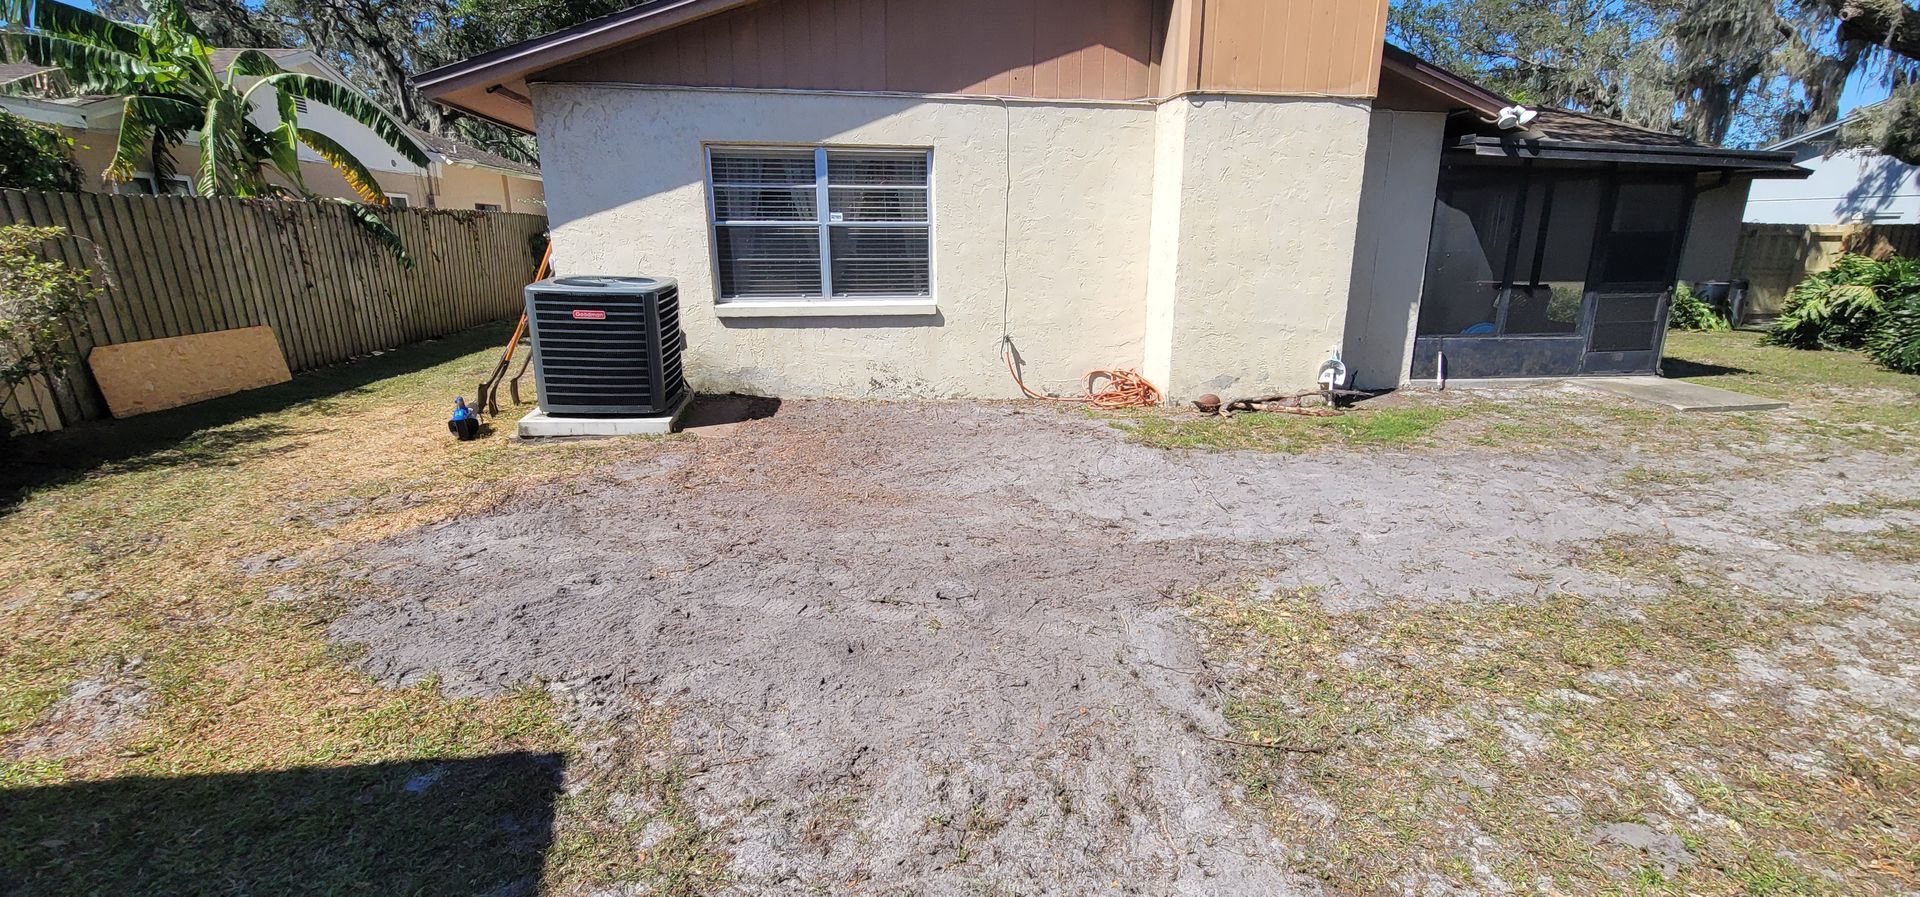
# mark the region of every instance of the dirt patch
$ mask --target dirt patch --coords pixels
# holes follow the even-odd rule
[[[1262,579],[1267,589],[1310,587],[1330,608],[1632,589],[1635,583],[1578,560],[1602,539],[1657,536],[1693,546],[1757,588],[1819,589],[1834,583],[1910,597],[1920,588],[1912,567],[1841,561],[1802,548],[1786,524],[1807,507],[1836,500],[1839,461],[1652,489],[1621,479],[1639,460],[1602,453],[1511,458],[1478,453],[1269,455],[1174,453],[1128,444],[1105,420],[997,405],[787,402],[774,417],[741,423],[729,438],[644,444],[630,461],[533,492],[495,511],[424,528],[359,551],[350,564],[393,596],[353,610],[334,625],[335,638],[367,646],[366,669],[390,684],[435,677],[453,694],[480,694],[541,680],[615,718],[651,702],[672,707],[673,764],[685,770],[684,798],[732,858],[729,876],[744,893],[796,893],[853,886],[879,893],[1086,891],[1091,880],[1125,893],[1281,893],[1317,891],[1285,832],[1269,833],[1227,787],[1221,706],[1174,597],[1227,580]],[[1852,457],[1844,468],[1879,489],[1920,487],[1920,477],[1902,460]]]
[[[38,724],[12,741],[6,753],[15,758],[65,759],[77,756],[107,744],[131,729],[138,721],[149,700],[149,692],[140,682],[127,676],[102,674],[81,679],[71,684]]]

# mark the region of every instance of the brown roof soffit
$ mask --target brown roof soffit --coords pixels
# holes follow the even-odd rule
[[[416,75],[413,82],[428,99],[436,100],[457,89],[475,86],[486,87],[519,81],[537,72],[625,42],[673,28],[757,0],[651,0],[625,10]]]
[[[1428,62],[1405,50],[1388,43],[1384,47],[1382,67],[1482,114],[1493,115],[1503,108],[1513,105],[1512,101],[1446,69]]]

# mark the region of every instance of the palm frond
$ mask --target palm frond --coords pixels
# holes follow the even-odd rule
[[[200,133],[200,164],[196,186],[201,195],[214,196],[230,192],[238,180],[244,177],[242,170],[246,164],[244,148],[238,145],[242,132],[237,124],[244,118],[244,106],[230,93],[211,98],[206,105],[206,117]]]
[[[117,51],[124,54],[137,56],[142,53],[145,39],[141,29],[109,19],[91,11],[56,0],[0,0],[0,26],[55,34]]]
[[[347,183],[365,203],[384,206],[388,204],[387,198],[372,172],[340,144],[323,134],[309,129],[299,129],[298,134],[300,139],[340,174]]]
[[[230,64],[228,69],[229,83],[233,77],[261,77],[285,72],[268,54],[256,49],[247,49],[238,54]]]
[[[150,20],[159,28],[171,31],[177,34],[195,39],[203,43],[208,42],[208,37],[191,18],[186,7],[175,0],[147,0],[146,4]]]
[[[155,67],[143,59],[114,48],[71,37],[41,32],[0,32],[0,61],[21,62],[61,69],[80,90],[90,85],[129,89],[139,80],[154,73]]]
[[[189,101],[165,96],[130,96],[125,99],[114,155],[104,175],[107,180],[117,182],[129,181],[138,166],[145,164],[161,183],[172,176],[174,171],[170,150],[185,139],[185,134],[199,125],[199,108]]]
[[[128,97],[122,115],[113,156],[102,175],[104,180],[113,183],[130,181],[154,139],[155,127],[152,121],[138,114],[133,107],[142,97]]]
[[[409,132],[376,103],[351,88],[327,79],[293,72],[287,72],[263,78],[248,90],[249,98],[253,91],[267,87],[279,92],[322,103],[348,116],[376,133],[386,143],[415,165],[424,168],[429,166],[431,161]]]

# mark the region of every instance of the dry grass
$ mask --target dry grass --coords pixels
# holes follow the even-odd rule
[[[384,690],[362,675],[325,627],[356,595],[321,569],[343,547],[509,499],[528,486],[654,448],[644,440],[537,446],[450,440],[442,426],[447,406],[487,368],[504,330],[490,329],[306,376],[284,387],[21,443],[6,464],[0,534],[0,793],[0,889],[13,893],[473,893],[489,883],[578,895],[623,882],[664,894],[705,894],[725,882],[725,854],[679,796],[691,771],[675,765],[665,717],[565,726],[547,690],[536,687],[489,699],[450,699],[432,685]],[[1329,613],[1308,595],[1219,594],[1196,597],[1190,609],[1229,676],[1230,715],[1247,738],[1330,747],[1324,755],[1249,751],[1237,773],[1299,852],[1294,863],[1352,891],[1411,888],[1411,870],[1454,884],[1584,893],[1886,893],[1914,889],[1920,781],[1913,730],[1838,695],[1810,707],[1788,702],[1787,686],[1759,686],[1744,664],[1771,657],[1797,686],[1825,690],[1833,660],[1796,634],[1863,612],[1851,595],[1804,602],[1752,593],[1690,568],[1687,555],[1664,545],[1601,545],[1582,563],[1638,584],[1645,598],[1604,600],[1563,593],[1533,602]],[[1873,371],[1852,357],[1758,347],[1744,334],[1675,336],[1691,377],[1804,402],[1793,414],[1691,417],[1575,394],[1500,399],[1410,394],[1334,420],[1263,416],[1216,422],[1156,411],[1118,419],[1142,443],[1185,448],[1302,451],[1367,445],[1472,452],[1575,451],[1599,443],[1668,458],[1705,443],[1759,449],[1792,435],[1796,449],[1909,451],[1920,438],[1914,379]],[[1586,837],[1593,823],[1652,819],[1677,830],[1699,863],[1670,877],[1638,853]],[[1914,552],[1912,528],[1897,525],[1831,534],[1835,551]],[[1654,464],[1628,470],[1621,485],[1641,490],[1683,487],[1695,473]],[[1886,515],[1911,507],[1833,508],[1827,518]],[[244,877],[215,880],[222,851],[236,852]]]
[[[1619,542],[1598,547],[1580,563],[1641,588],[1648,598],[1601,600],[1566,594],[1486,605],[1399,606],[1352,614],[1327,612],[1311,594],[1213,594],[1196,597],[1189,611],[1208,635],[1212,659],[1228,673],[1229,715],[1247,739],[1328,748],[1311,756],[1247,750],[1238,769],[1244,785],[1268,809],[1278,836],[1300,846],[1298,867],[1352,893],[1398,892],[1431,880],[1480,889],[1592,894],[1893,894],[1912,890],[1920,857],[1920,769],[1914,733],[1902,719],[1850,704],[1839,690],[1826,693],[1829,659],[1817,651],[1788,651],[1805,627],[1844,620],[1862,611],[1863,600],[1841,595],[1810,603],[1753,593],[1694,567],[1685,553],[1664,544]],[[1696,863],[1671,870],[1639,851],[1594,839],[1594,827],[1620,821],[1674,830]],[[1751,657],[1800,657],[1792,677],[1824,698],[1808,707],[1745,667]]]
[[[381,689],[352,667],[352,654],[326,640],[325,626],[354,595],[314,568],[340,547],[508,499],[517,489],[599,461],[649,451],[646,441],[610,441],[564,446],[512,445],[500,436],[465,444],[450,439],[443,422],[454,394],[470,392],[506,333],[492,328],[302,377],[293,384],[134,420],[92,426],[20,444],[8,466],[12,506],[0,524],[0,785],[59,812],[62,800],[99,802],[97,784],[151,778],[188,783],[203,777],[308,769],[391,770],[380,783],[431,762],[532,753],[566,756],[575,743],[537,687],[486,700],[445,698],[431,682],[404,690]],[[141,696],[143,712],[107,720],[61,712],[76,683],[96,683]],[[421,850],[420,863],[497,864],[504,875],[525,858],[439,853],[444,822],[421,818],[391,840]],[[55,893],[83,884],[129,893],[128,884],[166,871],[98,868],[99,879],[51,877],[21,893]],[[13,839],[0,849],[0,870],[54,869],[67,851]],[[284,810],[281,799],[235,800],[233,826],[267,825]],[[299,883],[302,891],[356,891],[350,862],[332,879]],[[550,884],[587,873],[564,865],[573,851],[556,851]],[[160,817],[150,823],[164,832],[191,832],[198,820]],[[190,868],[195,858],[187,851],[161,854],[159,862]],[[515,794],[516,783],[502,781],[469,788]],[[268,893],[295,882],[269,877],[254,883]],[[420,893],[454,893],[455,876]],[[362,800],[342,794],[341,814]]]

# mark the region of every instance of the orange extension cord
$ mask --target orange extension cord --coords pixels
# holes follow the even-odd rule
[[[1031,398],[1051,401],[1085,403],[1104,409],[1156,406],[1162,402],[1161,392],[1136,371],[1129,369],[1099,369],[1088,372],[1084,378],[1086,393],[1085,397],[1065,397],[1048,395],[1034,391],[1024,383],[1014,362],[1013,352],[1003,352],[1010,375],[1022,393]]]

